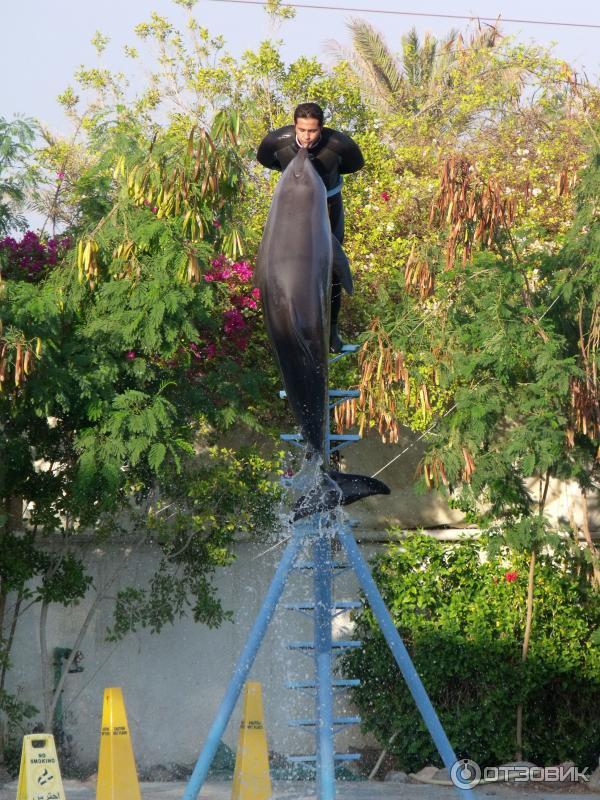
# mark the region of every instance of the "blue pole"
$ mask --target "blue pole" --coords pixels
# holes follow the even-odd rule
[[[342,524],[337,533],[341,541],[389,647],[398,665],[447,770],[451,775],[451,770],[457,759],[406,648],[395,626],[372,576],[369,568],[360,551],[352,534]],[[468,800],[473,797],[470,789],[465,788],[456,790],[463,800]]]
[[[183,800],[196,800],[205,780],[223,734],[273,615],[284,588],[286,579],[303,541],[304,531],[301,526],[295,526],[293,537],[284,553],[275,573],[264,601],[249,635],[247,642],[235,668],[226,692],[209,732],[205,743],[186,788]]]
[[[316,724],[315,734],[317,761],[317,797],[321,800],[334,800],[336,792],[335,783],[332,677],[332,555],[331,540],[328,529],[323,525],[323,529],[316,535],[313,545],[314,571],[314,596],[315,600],[314,619],[314,647],[316,690],[315,696]],[[325,523],[322,516],[321,523]]]

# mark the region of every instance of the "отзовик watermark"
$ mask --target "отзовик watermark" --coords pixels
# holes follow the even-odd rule
[[[458,788],[464,789],[473,788],[481,783],[509,781],[520,782],[572,782],[589,781],[588,768],[581,769],[570,765],[562,765],[550,767],[544,767],[512,765],[482,768],[474,761],[470,759],[459,759],[450,770],[450,776],[453,784]]]

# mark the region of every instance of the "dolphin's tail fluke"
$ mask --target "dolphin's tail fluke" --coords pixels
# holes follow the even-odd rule
[[[329,470],[328,475],[335,482],[342,494],[341,505],[348,505],[366,497],[379,494],[390,495],[390,488],[383,482],[367,476],[356,474],[351,474]]]
[[[390,488],[381,481],[367,476],[330,471],[326,473],[322,473],[323,480],[309,492],[298,500],[294,507],[294,521],[301,519],[316,513],[322,513],[336,508],[342,505],[348,505],[364,498],[379,494],[390,495]]]

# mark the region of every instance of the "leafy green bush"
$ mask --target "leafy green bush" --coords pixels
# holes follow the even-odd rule
[[[374,577],[458,757],[470,757],[483,766],[498,764],[515,758],[515,711],[520,701],[524,704],[524,757],[536,763],[550,765],[572,758],[579,766],[595,766],[600,748],[600,648],[597,643],[600,620],[600,594],[588,582],[577,555],[565,545],[540,558],[536,567],[532,637],[527,661],[523,665],[521,655],[526,609],[527,579],[526,556],[510,554],[481,559],[481,543],[470,541],[447,545],[423,535],[414,535],[391,545],[374,563]],[[353,698],[361,713],[364,730],[372,732],[384,745],[393,733],[400,731],[390,749],[402,769],[414,770],[430,763],[442,763],[370,610],[365,606],[356,616],[357,636],[365,646],[345,658],[344,671],[362,681]]]

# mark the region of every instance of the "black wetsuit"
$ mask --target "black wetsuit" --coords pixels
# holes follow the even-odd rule
[[[322,179],[328,192],[341,185],[341,175],[356,172],[364,166],[364,159],[359,147],[349,136],[334,129],[323,127],[320,140],[307,150],[315,168]],[[257,152],[257,160],[267,168],[283,171],[295,156],[300,148],[296,140],[295,125],[288,125],[268,133],[262,141]],[[328,209],[332,232],[343,245],[344,238],[344,213],[341,190],[328,197]],[[332,277],[331,322],[332,326],[336,326],[341,304],[341,284],[335,270]]]

